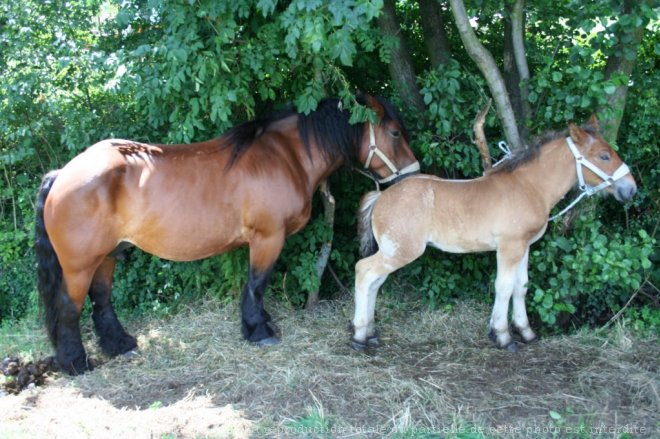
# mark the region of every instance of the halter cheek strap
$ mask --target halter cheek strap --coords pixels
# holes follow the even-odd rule
[[[374,156],[378,156],[390,170],[392,174],[386,177],[378,179],[378,183],[387,183],[402,175],[419,171],[420,167],[419,162],[417,161],[399,170],[396,166],[376,144],[375,139],[375,134],[373,126],[370,122],[369,125],[369,139],[370,137],[369,152],[363,168],[368,169]]]
[[[559,213],[549,219],[553,221],[567,212],[577,204],[580,200],[586,196],[590,196],[610,186],[616,181],[630,173],[628,166],[624,162],[616,169],[612,175],[607,174],[583,156],[579,151],[570,136],[566,138],[567,144],[575,159],[577,177],[578,179],[578,187],[582,193],[578,197]],[[585,181],[583,173],[583,167],[586,167],[603,180],[598,186],[589,186]]]

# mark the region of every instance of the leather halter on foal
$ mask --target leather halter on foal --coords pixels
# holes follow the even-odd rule
[[[616,181],[630,173],[628,166],[624,162],[616,169],[612,175],[608,175],[594,164],[585,158],[578,150],[570,136],[565,138],[568,146],[575,159],[576,169],[578,181],[578,187],[582,193],[570,204],[559,213],[550,218],[550,220],[555,220],[564,214],[576,205],[580,200],[586,196],[590,196],[610,186]],[[596,186],[590,186],[585,182],[582,167],[586,167],[603,180],[603,182]]]
[[[364,169],[368,169],[374,156],[375,155],[379,157],[390,170],[392,174],[386,177],[378,179],[377,177],[373,176],[371,177],[379,183],[385,184],[393,180],[402,175],[419,171],[420,169],[420,163],[417,161],[399,170],[395,165],[380,148],[376,145],[373,125],[369,122],[369,135],[370,137],[369,152],[368,156],[364,165]]]

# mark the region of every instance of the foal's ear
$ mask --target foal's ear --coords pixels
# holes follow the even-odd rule
[[[570,136],[575,143],[581,145],[586,141],[589,135],[584,130],[574,123],[570,121],[569,126],[569,132]]]
[[[596,132],[599,132],[600,130],[600,126],[596,113],[592,113],[592,114],[587,122],[587,124],[591,126]]]
[[[366,99],[367,105],[371,108],[376,111],[379,121],[383,119],[385,115],[385,110],[384,108],[376,98],[370,95],[366,95]]]

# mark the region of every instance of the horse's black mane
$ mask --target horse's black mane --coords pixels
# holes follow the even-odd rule
[[[349,163],[355,155],[357,146],[363,138],[365,123],[349,124],[350,115],[349,111],[341,109],[340,100],[336,98],[328,98],[323,100],[318,104],[317,109],[306,115],[299,113],[291,106],[237,126],[228,131],[224,137],[228,140],[225,146],[233,148],[229,166],[233,165],[239,158],[268,127],[272,123],[293,115],[298,115],[298,130],[306,150],[310,151],[312,138],[326,159],[333,161],[341,157],[345,163]],[[398,112],[388,101],[379,97],[374,97],[385,110],[381,124],[393,120],[398,124],[405,139],[408,140],[408,133]],[[362,105],[367,105],[366,97],[358,96],[356,101]]]
[[[517,152],[510,158],[504,161],[493,170],[493,172],[500,172],[507,173],[511,172],[524,164],[529,162],[538,157],[540,151],[544,145],[560,138],[566,138],[569,134],[567,129],[546,132],[536,137],[530,147]],[[598,134],[598,129],[590,124],[586,123],[580,127],[590,135],[594,136]]]

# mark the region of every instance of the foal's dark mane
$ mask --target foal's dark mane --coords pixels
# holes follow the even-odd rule
[[[348,164],[355,155],[357,146],[360,142],[364,134],[365,123],[349,124],[350,112],[340,108],[340,99],[334,98],[328,98],[323,100],[318,104],[317,109],[306,115],[298,112],[292,107],[283,109],[237,126],[231,129],[223,137],[228,141],[223,144],[231,149],[232,153],[229,166],[233,166],[240,157],[272,123],[293,115],[298,115],[298,131],[306,150],[310,152],[312,139],[325,158],[329,161],[334,161],[339,158],[343,158],[344,162]],[[374,97],[383,108],[384,114],[380,124],[393,120],[398,124],[404,138],[408,141],[408,133],[398,112],[388,101],[379,97]],[[358,96],[356,101],[362,105],[366,105],[367,101],[366,97]]]
[[[508,173],[513,171],[522,165],[535,159],[539,154],[543,146],[557,139],[569,136],[568,129],[545,132],[536,137],[532,145],[528,148],[517,152],[509,159],[505,160],[492,171],[494,173]],[[598,129],[590,124],[586,123],[580,127],[591,136],[596,136],[598,133]]]

